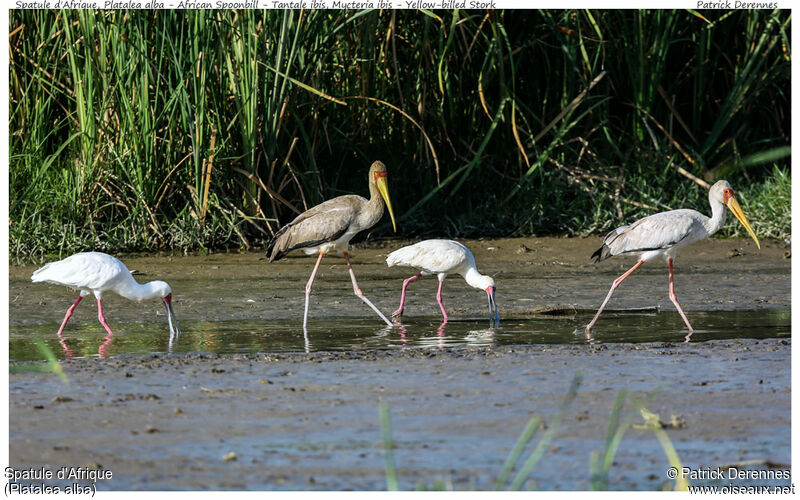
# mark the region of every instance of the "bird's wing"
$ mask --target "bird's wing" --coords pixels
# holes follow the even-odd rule
[[[35,282],[48,282],[65,285],[74,288],[103,289],[117,280],[130,277],[130,273],[125,265],[117,259],[102,253],[88,252],[73,255],[60,261],[49,263],[35,272],[30,279]]]
[[[280,229],[269,243],[267,253],[270,257],[270,261],[278,260],[291,251],[300,248],[311,247],[335,240],[342,236],[349,228],[357,211],[357,204],[367,201],[361,197],[354,195],[348,195],[335,198],[322,203],[304,212]]]
[[[417,268],[432,274],[455,272],[455,268],[469,260],[471,256],[467,248],[456,242],[448,240],[427,240],[402,248],[391,253],[386,260],[388,267],[397,265]]]
[[[667,249],[694,235],[702,226],[700,220],[701,214],[693,210],[674,210],[659,213],[643,218],[628,226],[623,226],[608,233],[604,239],[604,246],[594,254],[601,260],[610,256],[622,254]]]

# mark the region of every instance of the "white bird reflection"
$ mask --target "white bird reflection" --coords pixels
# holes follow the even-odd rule
[[[415,340],[409,336],[409,328],[414,328],[414,325],[409,325],[396,322],[396,328],[387,332],[397,331],[400,341],[403,345],[411,344],[417,347],[431,347],[440,349],[449,346],[487,347],[495,345],[495,337],[498,329],[495,325],[488,328],[464,331],[465,322],[452,322],[444,321],[435,328],[435,335],[422,335]],[[433,333],[426,327],[424,333]],[[420,325],[418,329],[422,330],[424,326]]]
[[[477,347],[486,347],[495,345],[495,334],[497,331],[497,327],[492,327],[485,329],[468,331],[465,340],[468,346]]]
[[[171,354],[173,353],[174,349],[177,345],[181,333],[180,329],[175,331],[171,331],[170,334],[168,345],[168,353]]]
[[[311,347],[312,349],[312,345],[310,342],[308,334],[308,330],[306,326],[304,324],[303,328],[304,340],[304,349],[306,354],[310,353]]]

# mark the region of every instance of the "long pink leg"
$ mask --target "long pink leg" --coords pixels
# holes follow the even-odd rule
[[[310,277],[307,283],[305,290],[305,305],[303,326],[306,330],[309,305],[309,301],[313,283],[322,259],[324,255],[324,251],[320,250],[318,259]]]
[[[618,288],[621,283],[625,279],[637,269],[645,262],[643,261],[638,261],[633,267],[614,281],[604,301],[595,316],[592,320],[585,328],[587,332],[590,332],[600,315],[603,310],[610,299],[614,291]]]
[[[443,280],[440,280],[437,295],[437,300],[443,315],[443,326],[448,320],[448,316],[444,307],[442,299],[442,290]]]
[[[111,329],[107,323],[103,313],[102,305],[102,301],[98,298],[98,318],[100,322],[104,327],[108,333],[109,335],[113,335],[113,333]]]
[[[402,315],[404,308],[404,304],[406,293],[406,289],[409,283],[421,277],[423,275],[419,273],[415,275],[404,280],[402,289],[401,298],[400,304],[398,309],[392,314],[392,318],[398,317]]]
[[[351,278],[353,284],[353,288],[355,295],[359,297],[363,301],[377,313],[384,321],[388,326],[394,326],[377,308],[362,292],[359,287],[351,265],[348,252],[343,252],[343,256],[344,256],[347,262],[348,268]]]
[[[64,319],[60,328],[57,334],[60,343],[65,353],[65,359],[69,360],[73,358],[74,354],[67,344],[62,334],[68,320],[71,316],[74,310],[77,305],[83,298],[79,296],[75,303],[69,308]]]
[[[673,259],[669,258],[668,260],[669,274],[669,295],[672,302],[673,302],[684,321],[688,329],[690,334],[694,331],[690,323],[678,302],[674,289],[673,266]]]
[[[60,337],[70,317],[72,316],[73,312],[82,299],[82,296],[79,296],[72,306],[68,310],[57,334]]]

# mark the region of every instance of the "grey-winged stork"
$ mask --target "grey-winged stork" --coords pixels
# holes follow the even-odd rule
[[[344,195],[326,201],[300,214],[291,222],[282,227],[270,241],[266,252],[271,262],[278,260],[293,250],[301,249],[308,255],[318,253],[317,262],[305,287],[305,305],[303,327],[306,329],[310,296],[314,279],[323,256],[329,252],[341,252],[345,258],[352,281],[354,293],[380,316],[389,326],[393,325],[363,293],[359,287],[349,259],[349,241],[358,233],[373,226],[381,219],[384,209],[384,201],[391,217],[393,228],[397,230],[388,191],[386,166],[381,162],[376,160],[370,167],[368,176],[370,196],[369,200],[357,195]]]
[[[661,256],[666,259],[669,270],[669,296],[691,333],[693,329],[677,300],[674,289],[673,262],[678,249],[687,245],[715,234],[725,223],[727,207],[742,224],[760,249],[760,243],[744,214],[729,183],[721,179],[710,188],[709,197],[712,214],[710,218],[697,211],[689,209],[681,209],[658,213],[643,218],[630,225],[620,227],[608,233],[603,240],[603,245],[591,256],[599,262],[613,256],[623,254],[640,254],[637,263],[613,282],[607,296],[592,320],[585,328],[587,332],[591,330],[615,290],[621,282],[648,260]]]
[[[449,319],[442,300],[442,287],[444,279],[450,274],[460,274],[470,286],[485,291],[488,297],[490,312],[490,321],[499,321],[499,314],[495,300],[496,282],[492,277],[480,274],[477,269],[474,257],[469,249],[462,244],[452,240],[436,239],[431,239],[398,249],[390,254],[386,260],[388,266],[404,266],[419,269],[418,273],[404,280],[399,308],[393,313],[392,317],[401,317],[404,307],[406,289],[410,283],[424,275],[437,275],[439,280],[437,300],[445,322]]]
[[[59,338],[80,301],[91,293],[97,298],[98,318],[110,336],[113,333],[104,316],[102,305],[102,298],[105,292],[114,292],[125,298],[138,301],[159,297],[164,303],[168,317],[171,337],[180,332],[172,305],[172,290],[165,281],[153,281],[143,284],[138,283],[125,265],[118,259],[102,252],[85,252],[72,255],[62,260],[49,263],[34,272],[31,278],[32,282],[45,282],[67,286],[80,292],[79,297],[67,311],[58,333]]]

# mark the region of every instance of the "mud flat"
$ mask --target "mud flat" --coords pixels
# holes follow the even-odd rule
[[[640,399],[653,390],[646,407],[677,426],[667,431],[684,465],[696,468],[738,464],[785,468],[790,462],[790,340],[771,339],[702,342],[690,344],[636,344],[509,346],[484,349],[417,349],[301,354],[218,355],[203,353],[180,355],[122,356],[106,360],[84,359],[63,362],[68,384],[48,373],[12,373],[10,377],[10,465],[17,467],[85,466],[113,471],[113,479],[97,482],[100,490],[178,489],[385,490],[378,406],[382,400],[390,406],[400,488],[433,487],[437,481],[455,489],[491,488],[514,441],[534,413],[552,422],[572,377],[580,371],[585,378],[564,423],[525,487],[547,489],[589,489],[589,455],[601,450],[614,397],[621,389]],[[651,430],[628,429],[609,474],[611,489],[659,489],[666,483],[667,458]],[[629,404],[624,412],[636,412]]]

